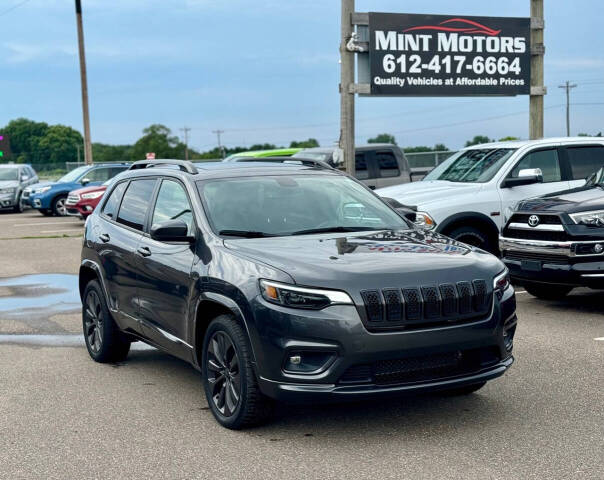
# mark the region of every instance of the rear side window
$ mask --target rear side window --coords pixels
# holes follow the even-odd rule
[[[361,180],[369,178],[369,173],[366,158],[364,153],[357,153],[355,156],[355,174],[356,178]]]
[[[122,196],[128,182],[124,182],[119,184],[114,188],[106,202],[103,208],[103,214],[110,218],[115,219],[120,203]]]
[[[510,175],[511,178],[518,178],[519,174],[521,170],[538,168],[542,171],[543,177],[543,183],[560,182],[561,180],[561,173],[557,149],[536,151],[529,153],[515,166]]]
[[[87,179],[91,182],[103,182],[107,181],[111,177],[110,173],[112,169],[106,168],[98,168],[90,171],[83,177]]]
[[[573,180],[577,180],[584,179],[601,168],[604,164],[604,146],[588,146],[584,147],[568,147],[566,150],[571,169]]]
[[[117,218],[117,222],[140,231],[142,231],[144,227],[147,210],[153,191],[156,181],[155,179],[133,180],[129,185],[123,197]]]
[[[376,158],[381,177],[396,177],[400,175],[400,171],[399,169],[397,160],[394,154],[390,151],[377,151],[376,154]]]

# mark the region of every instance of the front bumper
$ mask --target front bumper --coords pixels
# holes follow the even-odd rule
[[[14,194],[10,193],[12,194],[4,194],[0,195],[0,209],[14,208],[16,206],[17,202],[17,198]]]
[[[364,326],[354,306],[333,306],[320,311],[297,311],[268,304],[261,298],[255,300],[256,317],[263,320],[255,323],[258,330],[251,335],[260,387],[265,395],[286,402],[324,402],[358,399],[452,388],[483,382],[500,376],[513,364],[512,347],[516,323],[514,291],[510,287],[500,299],[494,299],[492,310],[487,317],[473,322],[430,328],[381,332],[369,332]],[[288,358],[298,355],[304,358],[306,352],[332,354],[323,366],[307,374],[288,371]],[[465,366],[445,367],[433,361],[454,356],[476,358],[476,362]],[[356,375],[360,371],[365,372],[365,377]]]
[[[531,282],[567,285],[575,287],[584,286],[594,288],[604,288],[604,254],[580,254],[581,251],[597,244],[604,244],[604,240],[574,241],[559,242],[516,239],[500,237],[500,249],[502,253],[502,260],[508,268],[513,279],[518,283]]]
[[[80,218],[85,218],[92,214],[95,208],[99,201],[80,201],[74,204],[72,203],[66,203],[67,213],[68,215],[82,217]]]

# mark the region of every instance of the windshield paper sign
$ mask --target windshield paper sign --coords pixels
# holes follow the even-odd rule
[[[487,17],[377,13],[369,12],[371,95],[412,96],[515,95],[530,93],[530,18]]]

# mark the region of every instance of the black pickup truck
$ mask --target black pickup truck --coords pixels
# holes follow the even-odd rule
[[[524,286],[529,293],[542,299],[558,299],[569,293],[575,287],[584,286],[596,289],[604,289],[604,167],[589,177],[585,186],[532,199],[521,202],[505,226],[500,239],[500,247],[504,262],[509,269],[512,278]]]

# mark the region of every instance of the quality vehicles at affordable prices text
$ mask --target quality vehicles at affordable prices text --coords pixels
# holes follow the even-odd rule
[[[79,167],[71,171],[55,182],[43,182],[31,187],[25,189],[23,197],[33,208],[38,209],[43,215],[51,215],[64,216],[68,214],[66,206],[66,203],[69,192],[83,186],[97,186],[125,170],[129,168],[129,164],[98,164],[91,166],[85,166]]]
[[[604,138],[577,137],[528,141],[499,142],[468,147],[455,154],[433,170],[420,182],[384,188],[377,191],[379,195],[393,198],[404,204],[417,206],[417,221],[427,227],[470,245],[477,246],[493,253],[498,253],[498,235],[505,222],[504,218],[519,201],[529,198],[585,185],[586,178],[604,165]]]
[[[604,167],[588,179],[587,184],[583,187],[520,202],[504,229],[499,242],[504,261],[516,281],[524,286],[528,292],[538,297],[548,299],[559,299],[571,291],[574,287],[585,286],[604,290]]]
[[[516,323],[515,298],[506,267],[496,257],[438,234],[416,228],[357,180],[331,168],[283,163],[210,163],[196,166],[186,161],[139,161],[113,182],[86,224],[80,273],[84,336],[91,358],[101,362],[124,360],[132,340],[141,339],[187,361],[200,369],[207,400],[216,420],[228,428],[240,428],[260,422],[268,415],[273,400],[316,402],[377,397],[412,392],[443,390],[449,393],[471,393],[505,372],[513,362],[512,351]]]

